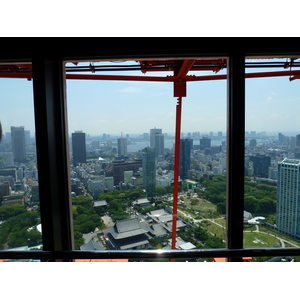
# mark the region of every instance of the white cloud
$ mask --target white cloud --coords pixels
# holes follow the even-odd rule
[[[143,88],[141,87],[129,86],[118,90],[118,92],[123,93],[140,93],[144,92]]]

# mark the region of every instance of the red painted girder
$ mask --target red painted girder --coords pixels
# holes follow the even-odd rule
[[[67,74],[66,77],[68,79],[79,79],[84,80],[82,79],[91,80],[113,80],[136,81],[147,81],[168,82],[174,82],[178,80],[178,76],[157,77],[151,76],[134,76],[100,75],[78,74]],[[244,78],[261,78],[268,77],[291,76],[300,76],[300,70],[285,71],[269,72],[246,73]],[[227,79],[227,75],[225,74],[223,75],[219,75],[197,76],[186,76],[185,79],[187,81],[192,81],[215,80],[222,80]],[[1,72],[0,75],[1,78]]]
[[[168,82],[174,82],[174,76],[167,77],[145,76],[135,76],[115,75],[105,75],[85,74],[66,74],[66,78],[69,79],[90,80],[102,80],[123,81],[147,81]]]
[[[288,80],[292,81],[298,79],[300,79],[300,75],[296,75],[289,78],[291,79]]]
[[[300,76],[300,71],[298,70],[287,71],[267,72],[247,73],[245,73],[245,78],[260,78],[271,77],[290,76],[295,75],[295,77]],[[186,81],[195,81],[222,80],[227,79],[227,75],[225,74],[223,75],[218,75],[198,76],[188,76],[186,77]]]
[[[183,80],[186,78],[187,74],[193,65],[194,65],[195,61],[196,60],[184,60],[176,76],[178,81],[182,81]]]
[[[108,75],[86,74],[66,74],[66,79],[79,80],[98,80],[133,81],[145,81],[168,82],[175,82],[179,78],[176,76],[159,77],[157,76],[128,76]],[[246,73],[244,78],[260,78],[267,77],[290,76],[295,76],[294,80],[300,75],[300,71],[298,70],[290,71],[264,72],[250,73]],[[227,78],[227,74],[223,75],[219,75],[197,76],[186,76],[185,81],[194,81],[217,80],[223,80]],[[13,73],[7,72],[0,72],[0,78],[23,78],[32,79],[32,72],[17,72]]]
[[[177,101],[178,101],[176,107],[176,118],[175,139],[175,148],[174,169],[174,175],[173,196],[173,201],[172,222],[172,249],[176,249],[176,245],[177,223],[178,201],[179,176],[180,160],[180,145],[181,125],[182,103],[182,97],[179,97]],[[172,261],[176,261],[173,258]]]

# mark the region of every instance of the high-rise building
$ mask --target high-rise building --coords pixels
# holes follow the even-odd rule
[[[278,133],[278,144],[283,144],[284,136],[282,133]]]
[[[192,147],[191,146],[193,142],[193,140],[191,139],[181,139],[180,142],[180,167],[179,174],[181,179],[183,180],[188,178],[188,172],[190,169],[190,165],[191,151]]]
[[[156,158],[161,157],[163,157],[164,153],[164,135],[162,134],[155,134],[155,156]]]
[[[25,131],[23,126],[19,127],[16,127],[12,126],[11,129],[11,135],[12,149],[14,161],[17,162],[21,163],[22,162],[26,162],[26,156],[25,137]]]
[[[162,134],[162,129],[153,128],[155,129],[150,129],[150,147],[155,147],[155,135],[158,134]]]
[[[84,132],[80,131],[75,131],[75,133],[72,133],[72,143],[73,161],[73,165],[75,166],[79,163],[86,163],[86,137]]]
[[[254,175],[259,175],[263,177],[268,177],[268,172],[269,168],[271,165],[271,158],[270,156],[260,155],[254,155],[256,156],[251,156],[250,155],[249,160],[253,162]]]
[[[292,148],[296,147],[296,137],[292,136],[290,138],[290,147]]]
[[[211,148],[211,139],[207,137],[204,137],[200,139],[200,150],[203,150],[207,148]]]
[[[131,178],[133,177],[133,171],[124,171],[124,183],[127,184],[131,182]]]
[[[100,148],[100,145],[99,140],[92,140],[91,142],[91,146],[92,150],[96,150]]]
[[[251,139],[249,143],[249,146],[252,147],[256,147],[257,145],[257,140],[255,139]]]
[[[36,203],[38,203],[40,199],[39,196],[39,184],[37,183],[33,183],[31,186],[32,195],[31,200],[30,199],[31,204]]]
[[[282,162],[278,163],[278,170],[277,193],[276,216],[276,225],[279,230],[291,236],[300,238],[300,159],[291,159],[285,158]]]
[[[152,147],[147,147],[143,149],[142,159],[143,179],[143,184],[147,192],[152,189],[156,187],[156,174],[155,155],[155,149]]]
[[[11,152],[5,152],[7,153],[3,153],[5,154],[3,155],[5,163],[4,163],[6,167],[8,166],[12,166],[14,165],[13,158],[13,153]]]
[[[118,156],[126,156],[127,154],[127,139],[122,137],[120,139],[119,137],[117,141],[118,143]]]
[[[114,183],[116,185],[117,185],[121,182],[124,182],[124,172],[127,171],[133,171],[133,174],[138,171],[142,166],[142,160],[138,159],[135,159],[135,160],[127,162],[123,161],[117,161],[112,163],[112,165],[111,172],[106,172],[108,175],[113,177]]]
[[[29,145],[30,143],[30,130],[25,130],[25,145]]]
[[[10,195],[11,191],[10,187],[9,182],[5,182],[1,184],[0,185],[0,206],[2,203],[4,195],[5,196]]]
[[[300,134],[299,134],[297,135],[296,136],[296,147],[300,147]]]

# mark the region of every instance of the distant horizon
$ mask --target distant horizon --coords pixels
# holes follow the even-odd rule
[[[291,137],[300,134],[300,130],[298,131],[273,131],[267,132],[269,131],[255,131],[257,136],[258,135],[264,132],[266,136],[275,136],[277,137],[279,133],[282,133],[283,135]],[[71,139],[72,133],[73,133],[77,131],[81,131],[87,135],[88,137],[103,138],[103,134],[110,135],[110,137],[112,137],[116,138],[121,137],[121,132],[119,133],[110,133],[106,132],[95,134],[91,134],[87,132],[85,132],[81,130],[76,130],[73,132],[69,132],[68,135]],[[189,133],[193,134],[193,132],[200,132],[200,137],[211,137],[210,134],[212,131],[193,131],[191,132],[180,132],[186,137]],[[149,140],[150,138],[150,130],[149,128],[149,132],[135,133],[128,133],[122,134],[125,139],[127,134],[131,137],[138,137],[143,136],[144,133],[149,133]],[[214,131],[216,132],[213,132],[213,137],[226,137],[226,131],[223,131],[222,132],[222,136],[218,136],[218,132],[222,131]],[[25,126],[21,125],[19,126],[15,126],[18,127],[24,127],[24,130],[30,132],[30,138],[34,138],[36,133],[32,133],[32,131],[26,129]],[[164,132],[163,130],[162,134],[171,135],[171,137],[175,137],[175,133]],[[11,133],[11,131],[3,131],[3,138],[5,139],[7,133]],[[249,133],[248,135],[252,136],[254,136],[250,134],[253,130],[245,130],[245,133]],[[192,135],[191,137],[196,137]]]

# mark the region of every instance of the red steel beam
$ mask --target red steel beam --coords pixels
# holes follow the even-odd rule
[[[177,224],[178,199],[179,178],[180,160],[180,146],[181,124],[182,98],[182,97],[186,96],[186,84],[185,79],[187,74],[193,65],[196,60],[184,60],[178,71],[175,69],[174,75],[178,78],[174,82],[174,96],[179,96],[178,101],[176,107],[176,118],[175,141],[174,176],[173,194],[173,198],[172,233],[172,244],[171,249],[176,249]],[[170,261],[175,262],[175,258]]]
[[[72,80],[101,80],[124,81],[142,81],[165,82],[173,82],[178,80],[178,76],[157,77],[155,76],[132,76],[110,75],[84,74],[66,74],[66,78]],[[244,78],[261,78],[268,77],[291,76],[295,76],[295,80],[300,74],[299,70],[290,71],[264,72],[250,73],[246,73]],[[197,81],[222,80],[227,79],[227,75],[225,74],[223,75],[218,75],[196,76],[186,76],[185,79],[188,82]],[[32,72],[17,72],[13,73],[5,72],[0,72],[0,78],[23,78],[32,79]]]
[[[174,77],[172,76],[168,77],[150,76],[135,76],[115,75],[102,75],[82,74],[66,74],[66,78],[68,79],[89,80],[102,80],[123,81],[146,81],[167,82],[174,82]]]
[[[172,234],[172,249],[176,249],[176,237],[177,223],[177,219],[178,187],[179,183],[178,182],[179,175],[180,153],[180,145],[181,125],[181,121],[182,101],[182,97],[179,97],[178,100],[176,107],[176,121],[175,142],[175,148],[174,175],[173,196],[173,201]],[[172,259],[173,263],[176,260]]]
[[[298,79],[300,79],[300,75],[296,75],[294,76],[293,76],[288,80],[292,81]]]
[[[177,80],[178,76],[157,77],[149,76],[133,76],[103,75],[81,74],[67,74],[66,77],[67,79],[76,80],[101,80],[124,81],[146,81],[169,82],[173,82]],[[286,71],[268,72],[246,73],[244,78],[259,78],[270,77],[291,76],[295,76],[295,79],[300,76],[300,70],[296,70],[294,71]],[[227,78],[226,74],[222,75],[218,75],[196,76],[187,76],[185,81],[198,81],[219,80],[223,80]],[[0,78],[25,78],[32,79],[32,73],[14,73],[0,72]]]
[[[260,78],[273,77],[290,76],[294,75],[295,77],[300,76],[300,71],[298,70],[290,71],[284,71],[268,72],[245,73],[245,78]],[[227,79],[227,75],[225,74],[223,75],[218,75],[198,76],[188,76],[186,77],[186,81],[199,81],[218,80],[222,80]]]
[[[196,60],[184,60],[176,76],[178,81],[181,81],[185,79],[186,78],[187,74],[193,65],[195,61]]]

